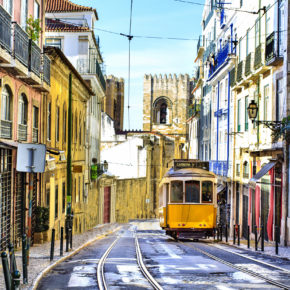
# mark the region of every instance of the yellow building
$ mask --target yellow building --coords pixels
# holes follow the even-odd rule
[[[68,110],[69,88],[69,75],[72,74],[72,142],[71,146],[72,166],[72,210],[74,215],[73,224],[73,233],[78,233],[83,231],[97,222],[96,200],[89,200],[89,185],[88,168],[86,168],[86,147],[86,120],[87,102],[93,93],[89,87],[65,56],[59,48],[47,47],[44,52],[51,58],[51,88],[50,92],[44,100],[43,104],[42,113],[43,119],[42,126],[44,142],[47,147],[46,165],[45,172],[42,177],[41,206],[49,208],[49,224],[48,239],[50,239],[50,230],[54,228],[56,231],[56,238],[60,237],[60,229],[65,226],[67,186],[67,160],[68,138]],[[88,208],[88,204],[92,208],[91,213]],[[86,222],[89,218],[90,222]]]

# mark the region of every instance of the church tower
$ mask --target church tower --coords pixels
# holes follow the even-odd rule
[[[143,130],[146,131],[161,132],[159,133],[180,137],[186,137],[186,128],[187,110],[190,99],[190,80],[187,74],[178,76],[169,74],[170,75],[159,75],[159,77],[150,75],[144,75],[143,102]]]

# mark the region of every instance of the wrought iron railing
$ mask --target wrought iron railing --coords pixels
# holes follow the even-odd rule
[[[245,69],[245,76],[247,76],[251,74],[251,67],[252,57],[252,53],[250,53],[246,56]]]
[[[11,22],[11,17],[5,9],[0,5],[0,43],[10,54],[12,50],[11,47],[11,29],[12,31]]]
[[[203,62],[207,61],[207,60],[210,55],[210,54],[214,54],[215,52],[216,44],[213,42],[211,42],[205,51],[203,55]]]
[[[32,142],[34,143],[38,143],[38,128],[33,128],[32,131]]]
[[[28,66],[29,56],[29,41],[28,34],[16,23],[14,23],[14,57],[20,61],[20,62],[26,66]]]
[[[244,62],[242,61],[240,62],[239,63],[237,69],[237,78],[236,76],[237,82],[240,82],[242,80],[243,76],[243,66]]]
[[[43,54],[43,79],[49,86],[50,84],[50,61],[49,57],[45,54]]]
[[[27,125],[22,124],[18,124],[18,139],[21,141],[27,141]]]
[[[256,47],[255,51],[254,62],[254,68],[257,69],[262,65],[262,46],[260,43],[260,45]]]
[[[272,64],[276,61],[283,58],[282,50],[280,46],[281,46],[282,42],[279,42],[279,37],[281,37],[282,36],[278,33],[272,32],[266,39],[265,58],[266,65],[267,64],[271,63]]]
[[[219,51],[214,59],[214,65],[211,65],[210,68],[209,73],[209,77],[211,77],[225,62],[228,57],[229,51],[230,53],[229,48],[230,48],[229,43],[226,43]]]
[[[29,71],[31,71],[35,73],[36,75],[40,76],[41,57],[41,49],[37,46],[39,45],[35,44],[31,39],[29,42],[30,50],[29,48],[30,53],[29,58]]]
[[[106,89],[106,83],[100,66],[97,59],[93,58],[94,59],[86,58],[79,58],[77,61],[77,70],[82,74],[93,74],[97,75],[104,90]]]
[[[6,120],[0,120],[0,137],[6,139],[11,139],[12,137],[12,121]]]
[[[211,160],[213,161],[209,161],[209,170],[213,172],[218,175],[223,176],[228,176],[228,166],[227,161],[215,161]]]

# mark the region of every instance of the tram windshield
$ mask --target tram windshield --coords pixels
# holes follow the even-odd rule
[[[202,184],[202,203],[212,203],[213,201],[213,183],[210,181],[203,181]]]
[[[200,203],[200,183],[201,182],[192,180],[193,181],[186,181],[185,184],[185,202],[194,203]]]
[[[181,181],[172,181],[171,184],[171,199],[170,197],[171,202],[178,203],[182,203],[183,201],[183,182]]]

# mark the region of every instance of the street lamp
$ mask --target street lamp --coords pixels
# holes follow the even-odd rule
[[[257,116],[259,107],[258,109],[257,103],[256,103],[253,99],[247,108],[249,118],[253,121],[251,122],[254,123],[258,126],[262,124],[263,125],[264,125],[273,131],[281,130],[282,124],[282,122],[280,121],[273,121],[259,120],[255,120]]]
[[[105,159],[103,165],[103,171],[106,172],[108,171],[108,163]]]

